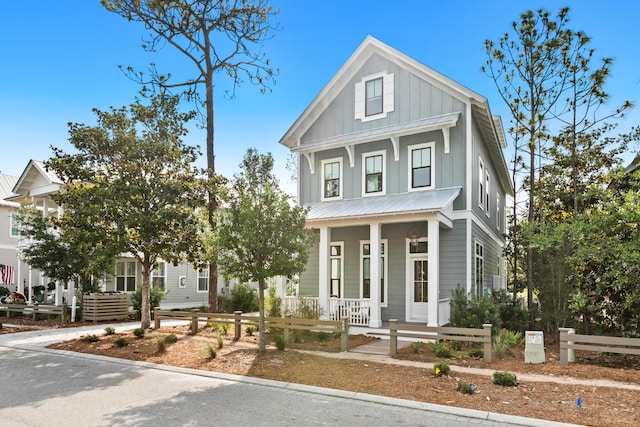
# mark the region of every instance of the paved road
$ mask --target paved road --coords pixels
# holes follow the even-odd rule
[[[0,335],[0,425],[8,427],[19,426],[219,426],[372,426],[467,426],[556,425],[560,424],[389,398],[279,382],[153,365],[102,357],[43,349],[46,343],[65,339],[83,332],[59,331]]]

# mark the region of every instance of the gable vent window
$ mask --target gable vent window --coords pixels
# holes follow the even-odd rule
[[[387,117],[388,113],[394,111],[394,74],[390,73],[382,72],[363,77],[360,81],[355,84],[355,119],[363,122]]]

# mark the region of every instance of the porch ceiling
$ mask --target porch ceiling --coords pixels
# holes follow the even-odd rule
[[[307,216],[307,222],[322,221],[340,219],[385,216],[393,216],[401,214],[448,212],[451,208],[452,203],[461,192],[461,187],[448,188],[381,196],[308,204],[309,210]]]

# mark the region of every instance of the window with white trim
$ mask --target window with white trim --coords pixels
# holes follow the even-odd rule
[[[18,214],[14,212],[10,214],[10,236],[13,237],[20,237],[19,228]]]
[[[381,72],[363,77],[360,81],[355,84],[355,105],[354,118],[363,122],[387,117],[388,113],[394,111],[394,73]]]
[[[341,298],[343,294],[342,292],[344,271],[343,266],[343,250],[344,246],[343,242],[330,243],[330,290],[330,297],[337,298]]]
[[[488,170],[485,167],[485,212],[487,216],[490,216],[490,179]]]
[[[210,268],[206,267],[204,269],[200,270],[198,270],[198,283],[197,292],[208,292],[209,288],[209,269]]]
[[[500,194],[496,192],[496,228],[501,231],[501,219],[502,218],[501,211],[501,203]]]
[[[122,292],[134,292],[136,288],[136,261],[118,261],[116,264],[116,290]]]
[[[434,166],[434,142],[408,146],[408,160],[409,164],[408,169],[409,173],[408,180],[410,191],[434,188],[435,175]]]
[[[370,241],[360,241],[361,271],[361,290],[360,294],[363,299],[370,299],[371,283],[371,272],[370,268],[371,250]],[[387,294],[386,283],[388,283],[387,278],[387,257],[384,249],[389,246],[386,238],[381,241],[380,254],[380,293],[382,306],[387,306]]]
[[[322,171],[322,193],[321,200],[330,200],[341,199],[342,197],[342,159],[338,157],[338,159],[323,160],[321,163]]]
[[[482,296],[484,291],[484,249],[483,245],[480,241],[476,240],[475,243],[475,287],[474,291],[477,296]]]
[[[166,264],[163,262],[158,262],[157,267],[152,270],[152,275],[151,279],[152,287],[161,289],[166,291]]]
[[[480,209],[484,210],[485,192],[485,174],[484,161],[480,156],[479,161],[479,180],[478,197],[479,205]]]
[[[379,152],[363,153],[363,196],[372,195],[381,195],[386,193],[386,158],[385,151],[377,151]]]

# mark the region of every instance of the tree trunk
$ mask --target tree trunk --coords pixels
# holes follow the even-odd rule
[[[206,146],[208,174],[210,182],[208,198],[208,219],[212,231],[215,232],[215,213],[217,208],[216,189],[214,185],[215,179],[214,132],[214,102],[213,79],[213,69],[207,60],[206,99],[206,112],[207,116],[206,123]],[[209,266],[209,278],[208,303],[210,312],[217,312],[217,293],[218,287],[217,264],[213,261]]]
[[[142,264],[142,280],[141,303],[141,327],[145,329],[149,328],[151,324],[150,305],[150,282],[151,268],[152,266],[146,254],[144,260]]]
[[[265,325],[265,315],[264,292],[264,278],[260,278],[259,281],[259,352],[263,354],[266,350]]]

